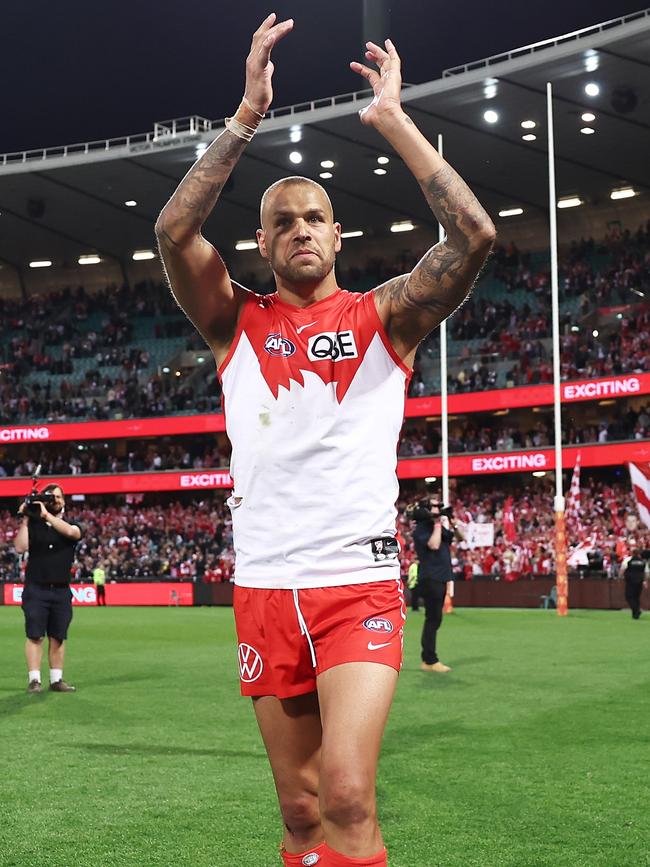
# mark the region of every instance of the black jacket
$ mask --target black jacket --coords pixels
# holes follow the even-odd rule
[[[415,547],[419,562],[418,585],[425,588],[428,583],[438,582],[443,583],[452,580],[451,550],[450,546],[454,535],[452,531],[442,527],[441,532],[441,541],[440,548],[432,551],[427,544],[434,527],[428,522],[417,522],[413,535]]]
[[[52,584],[69,585],[71,577],[71,570],[77,541],[63,535],[41,518],[30,518],[28,527],[29,539],[29,553],[26,572],[26,581],[37,584]]]

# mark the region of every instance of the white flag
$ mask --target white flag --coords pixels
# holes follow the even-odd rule
[[[650,528],[650,463],[638,464],[629,463],[629,468],[633,491],[636,499],[640,519],[644,523],[646,527]]]

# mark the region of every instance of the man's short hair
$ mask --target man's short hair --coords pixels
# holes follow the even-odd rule
[[[330,197],[324,187],[317,182],[309,178],[302,176],[290,176],[280,179],[269,186],[265,191],[262,196],[260,204],[260,225],[262,225],[262,218],[264,209],[269,196],[277,190],[286,185],[309,185],[314,187],[323,193],[329,204],[332,215],[333,217],[333,208]]]

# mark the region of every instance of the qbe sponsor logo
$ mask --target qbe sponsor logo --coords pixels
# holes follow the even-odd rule
[[[609,396],[621,394],[632,394],[640,392],[641,388],[641,383],[638,377],[629,377],[625,378],[569,384],[563,386],[564,400],[571,400]]]
[[[241,682],[251,683],[259,679],[263,672],[263,662],[261,656],[255,648],[248,644],[244,643],[240,643],[238,647],[238,657]]]
[[[472,459],[472,471],[477,472],[497,472],[505,470],[521,470],[530,469],[535,470],[547,468],[548,463],[546,455],[542,453],[533,453],[535,454],[517,455],[499,455],[492,457],[482,457]]]
[[[264,346],[265,351],[269,354],[276,357],[288,357],[292,355],[296,352],[296,345],[290,340],[277,333],[272,333],[267,336]]]
[[[364,628],[372,632],[387,634],[391,634],[394,628],[392,623],[389,619],[381,617],[368,617],[363,623]]]
[[[40,441],[49,439],[50,435],[49,427],[41,426],[39,427],[17,428],[0,428],[0,442],[9,442]]]
[[[229,487],[232,483],[230,476],[226,473],[194,473],[190,474],[182,474],[180,477],[180,488],[190,488],[197,487],[201,488],[214,487]]]
[[[314,361],[330,360],[335,362],[358,357],[358,353],[353,332],[349,330],[338,332],[322,332],[309,338],[308,345],[308,359]]]

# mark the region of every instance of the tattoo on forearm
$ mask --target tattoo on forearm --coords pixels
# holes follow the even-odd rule
[[[224,186],[246,145],[245,141],[225,130],[210,146],[182,180],[166,207],[174,220],[200,228],[214,207]],[[160,234],[171,244],[176,244],[167,231],[162,230]]]

